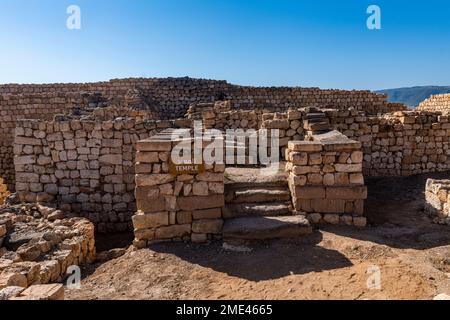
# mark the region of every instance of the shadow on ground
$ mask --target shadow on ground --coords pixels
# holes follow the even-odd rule
[[[368,187],[368,198],[365,203],[365,215],[368,219],[369,227],[362,230],[351,228],[327,226],[322,229],[336,234],[357,239],[370,241],[396,248],[422,250],[450,244],[450,226],[433,223],[433,219],[424,212],[425,194],[425,186],[427,178],[440,179],[450,179],[450,172],[442,173],[425,174],[406,177],[370,178],[365,180]]]
[[[247,253],[228,251],[224,250],[220,241],[207,245],[209,250],[203,250],[202,245],[170,244],[154,244],[149,248],[157,252],[172,254],[188,262],[212,269],[218,272],[252,281],[259,281],[276,279],[291,275],[318,272],[352,266],[351,262],[342,254],[336,251],[314,246],[322,240],[322,235],[317,232],[311,235],[296,239],[267,241],[247,244],[245,245],[253,250]]]

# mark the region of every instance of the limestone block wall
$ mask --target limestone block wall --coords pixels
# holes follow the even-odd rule
[[[138,88],[150,96],[160,111],[160,114],[172,119],[179,118],[185,114],[191,103],[211,102],[222,100],[230,100],[233,107],[250,109],[270,107],[272,111],[284,111],[289,107],[317,106],[321,108],[353,107],[374,114],[406,109],[403,105],[387,103],[385,95],[373,93],[369,91],[324,90],[317,88],[287,87],[256,87],[242,86],[230,84],[225,81],[215,80],[184,78],[130,78],[128,79],[115,79],[103,82],[76,84],[44,84],[40,85],[30,84],[26,85],[10,84],[0,85],[0,93],[18,94],[22,93],[71,92],[100,92],[105,97],[124,96],[128,90]]]
[[[433,95],[420,103],[416,110],[421,111],[431,111],[429,112],[435,111],[448,113],[450,110],[450,94],[439,94],[437,95]]]
[[[301,212],[306,212],[308,220],[313,223],[325,223],[363,226],[367,223],[363,216],[364,208],[364,200],[367,196],[367,189],[364,185],[364,180],[362,172],[362,164],[363,156],[360,143],[350,140],[338,132],[334,131],[323,135],[314,136],[314,141],[290,141],[288,145],[286,170],[289,174],[288,181],[291,192],[294,209]]]
[[[428,179],[426,183],[425,196],[425,211],[433,217],[434,217],[436,222],[441,223],[445,223],[450,225],[450,197],[449,199],[450,191],[450,180],[442,180]]]
[[[55,114],[70,113],[74,110],[92,109],[100,104],[96,99],[109,101],[113,104],[120,103],[130,104],[137,108],[149,108],[152,119],[176,119],[184,117],[190,105],[219,101],[229,100],[229,107],[235,109],[249,109],[248,118],[238,122],[236,118],[239,113],[231,114],[222,114],[217,127],[260,127],[260,123],[255,124],[255,118],[251,113],[257,113],[258,122],[263,113],[272,112],[285,112],[290,107],[316,106],[320,108],[332,108],[345,109],[352,107],[370,114],[382,113],[406,109],[403,105],[388,103],[385,96],[367,91],[324,90],[317,88],[285,87],[248,87],[229,84],[225,81],[184,78],[132,78],[128,79],[116,79],[103,82],[78,84],[74,83],[52,84],[5,84],[0,86],[0,175],[12,191],[15,183],[12,161],[12,144],[15,121],[21,119],[35,119],[50,120]]]
[[[223,224],[222,211],[224,204],[224,172],[225,168],[224,164],[201,165],[191,171],[185,167],[176,168],[171,162],[170,154],[173,148],[184,140],[171,139],[171,132],[166,130],[162,133],[137,143],[136,168],[136,194],[137,213],[133,217],[133,222],[135,237],[134,245],[142,248],[152,241],[171,240],[190,240],[194,242],[201,242],[221,237]]]
[[[8,195],[9,194],[8,191],[7,187],[2,178],[0,176],[0,205],[2,205],[3,204],[5,199]]]
[[[14,160],[16,175],[16,190],[21,200],[26,202],[57,203],[60,209],[87,218],[94,223],[100,232],[121,231],[131,229],[131,216],[136,210],[134,194],[134,167],[135,145],[138,140],[144,139],[165,128],[175,126],[175,121],[151,121],[139,122],[131,118],[119,118],[114,120],[104,121],[96,121],[75,119],[68,121],[54,121],[20,120],[15,131]]]
[[[353,115],[349,112],[341,111],[336,111],[330,118],[333,128],[341,132],[350,138],[361,142],[364,155],[364,173],[371,176],[401,176],[450,170],[449,148],[450,136],[450,125],[449,116],[434,112],[397,112],[379,117],[368,117],[363,114]]]
[[[7,94],[0,95],[0,175],[5,181],[9,188],[13,190],[15,181],[14,176],[13,151],[14,130],[17,120],[26,118],[35,119],[50,120],[54,115],[59,113],[63,114],[71,111],[72,102],[79,100],[79,94],[72,94],[68,95],[60,93],[54,93],[36,94],[23,94],[19,95]]]
[[[416,174],[446,171],[450,169],[450,152],[449,148],[450,136],[450,117],[439,112],[424,112],[406,111],[396,112],[379,116],[369,116],[364,112],[351,108],[346,110],[328,109],[323,110],[327,117],[331,129],[339,131],[349,138],[360,142],[364,153],[363,166],[363,173],[368,176],[404,176]],[[300,108],[281,113],[263,113],[255,128],[279,129],[280,135],[280,151],[283,156],[289,141],[307,139],[311,129],[307,119],[305,108]],[[237,119],[233,122],[235,126],[252,117],[243,111],[222,111]],[[213,124],[219,128],[223,126],[215,120]],[[213,118],[218,118],[219,113],[215,112]]]
[[[439,112],[427,112],[401,111],[379,116],[372,116],[353,108],[345,110],[331,109],[322,109],[327,117],[330,128],[341,132],[351,139],[361,142],[364,154],[363,169],[365,175],[372,176],[401,176],[450,170],[449,146],[450,138],[450,119],[448,115],[443,115]],[[280,134],[280,154],[284,157],[286,148],[289,141],[307,139],[312,129],[306,118],[308,108],[291,109],[286,112],[273,112],[261,113],[244,110],[232,110],[228,108],[214,107],[210,106],[202,111],[198,117],[210,127],[222,130],[240,128],[245,129],[278,129]]]

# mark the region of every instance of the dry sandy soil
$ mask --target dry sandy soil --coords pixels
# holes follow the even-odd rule
[[[130,247],[123,256],[91,266],[84,270],[81,290],[66,290],[66,299],[430,299],[440,293],[450,294],[450,226],[436,225],[422,212],[426,177],[444,177],[444,175],[435,174],[404,178],[368,179],[369,195],[366,205],[370,226],[363,230],[357,230],[353,228],[328,226],[315,231],[312,235],[297,239],[268,241],[263,243],[244,243],[251,252],[240,252],[225,250],[220,242],[204,245],[177,243],[155,245],[148,249],[133,251]],[[127,247],[130,242],[129,234],[122,237],[97,239],[99,250],[123,246]],[[381,273],[381,289],[368,289],[367,282],[370,275],[366,272],[370,266],[379,266]]]

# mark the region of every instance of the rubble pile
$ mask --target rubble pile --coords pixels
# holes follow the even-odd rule
[[[78,266],[94,262],[95,254],[94,225],[86,219],[75,217],[71,218],[65,215],[62,211],[37,204],[17,204],[15,205],[7,205],[0,207],[0,299],[11,298],[11,292],[19,294],[19,290],[15,290],[11,287],[27,288],[31,286],[59,282],[65,278],[68,267]]]

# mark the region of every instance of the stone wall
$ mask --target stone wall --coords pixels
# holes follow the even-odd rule
[[[98,121],[78,119],[54,121],[21,120],[17,122],[14,151],[14,162],[16,174],[16,187],[20,200],[28,202],[55,203],[65,212],[73,212],[92,221],[100,232],[113,231],[122,231],[131,229],[131,216],[136,210],[134,195],[134,173],[135,145],[138,140],[144,139],[167,127],[176,126],[176,121],[147,121],[141,122],[131,118],[118,118],[114,120]]]
[[[145,247],[149,242],[165,240],[190,240],[194,242],[202,242],[215,238],[221,238],[223,225],[222,214],[222,208],[224,204],[224,174],[225,166],[220,164],[208,165],[201,165],[191,171],[185,168],[177,170],[170,160],[171,150],[181,142],[192,143],[192,139],[171,139],[171,131],[165,131],[146,140],[142,140],[137,143],[136,168],[136,202],[138,211],[133,217],[135,238],[134,245],[140,247]],[[188,128],[188,136],[190,132]]]
[[[401,176],[450,170],[449,146],[450,138],[450,122],[448,116],[433,112],[397,112],[379,117],[372,117],[345,111],[330,112],[330,119],[333,129],[338,130],[350,138],[361,142],[364,155],[364,173],[369,176]]]
[[[13,84],[0,85],[0,93],[9,93],[13,94],[59,92],[65,93],[74,92],[99,92],[106,97],[118,97],[126,95],[128,90],[137,88],[146,94],[163,114],[172,119],[182,117],[186,112],[191,103],[212,102],[219,100],[230,100],[233,107],[251,109],[268,107],[273,111],[284,111],[289,107],[314,106],[324,108],[335,107],[354,107],[372,114],[382,113],[407,108],[402,105],[387,103],[385,95],[373,93],[369,91],[323,90],[316,88],[288,87],[253,87],[234,85],[230,84],[225,81],[185,78],[131,78],[127,79],[116,79],[104,82],[77,84],[44,84],[40,85],[28,84],[23,85]]]
[[[0,208],[0,300],[11,294],[10,290],[16,291],[18,287],[25,288],[33,285],[60,282],[65,278],[68,267],[75,265],[83,265],[94,262],[96,253],[93,224],[82,218],[73,218],[65,217],[63,212],[53,208],[32,204],[5,206]]]
[[[425,211],[429,214],[434,218],[436,222],[441,223],[445,223],[450,225],[450,180],[440,180],[428,179],[426,183],[425,196]]]
[[[56,114],[70,112],[70,107],[74,98],[75,101],[79,95],[68,95],[60,93],[48,93],[48,94],[0,95],[0,175],[5,181],[10,189],[14,188],[13,140],[14,138],[14,130],[17,120],[26,118],[35,119],[50,120]]]
[[[360,143],[349,139],[338,132],[334,131],[321,135],[313,136],[314,141],[291,141],[288,145],[286,170],[289,174],[288,181],[291,192],[294,209],[301,212],[306,212],[308,220],[313,223],[325,223],[365,226],[366,220],[362,217],[364,210],[364,200],[367,196],[367,189],[364,185],[364,179],[362,173],[362,164],[363,156]]]
[[[133,78],[129,79],[116,79],[104,82],[77,84],[8,84],[0,85],[0,175],[4,179],[12,191],[15,183],[11,154],[12,155],[13,130],[17,119],[36,119],[49,120],[56,114],[65,114],[86,109],[91,109],[105,103],[115,105],[122,104],[150,110],[151,119],[175,119],[184,117],[190,105],[196,105],[200,103],[229,100],[230,108],[252,110],[247,114],[256,113],[259,120],[263,113],[279,111],[284,112],[290,107],[315,106],[322,108],[343,108],[354,107],[359,110],[364,110],[369,114],[374,114],[406,109],[403,105],[394,104],[386,102],[386,96],[365,91],[323,90],[316,88],[286,87],[249,87],[233,85],[224,81],[184,78]],[[222,114],[219,120],[223,127],[229,126],[232,121],[236,122],[236,114]],[[238,125],[246,127],[244,119],[243,123],[233,123],[231,127]],[[253,123],[254,119],[250,119],[249,127],[258,126]]]
[[[444,112],[448,113],[450,110],[450,94],[440,94],[436,95],[433,95],[420,103],[416,110],[421,111],[437,111]]]
[[[7,187],[2,178],[0,176],[0,205],[2,205],[3,204],[5,199],[8,195],[9,194],[8,191]]]
[[[450,117],[439,112],[425,112],[403,111],[377,116],[368,116],[364,112],[351,108],[346,110],[326,109],[322,110],[326,116],[329,128],[341,132],[349,138],[360,142],[364,153],[363,166],[364,174],[368,176],[405,176],[417,174],[446,171],[450,169]],[[233,127],[242,126],[242,121],[248,128],[250,123],[256,128],[279,129],[280,135],[280,151],[283,156],[289,141],[307,139],[308,135],[316,129],[323,129],[320,123],[311,124],[307,118],[308,108],[292,109],[284,113],[265,113],[261,115],[261,119],[251,120],[256,115],[245,111],[228,111],[218,112],[214,114],[215,119],[226,118],[222,113],[227,114],[234,119],[224,126],[222,121],[214,120],[213,125],[219,129]]]

